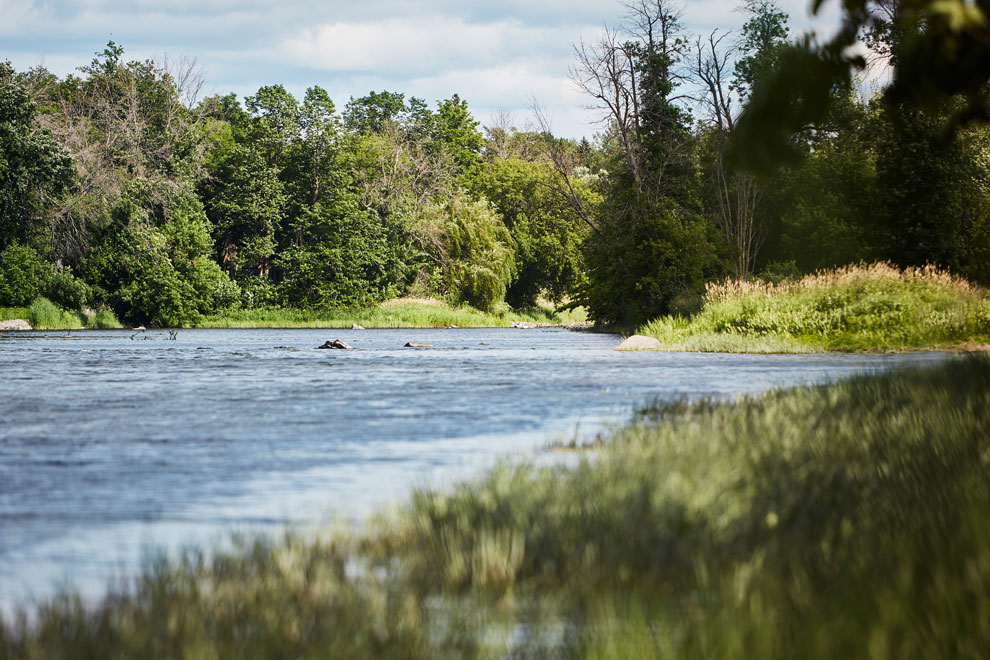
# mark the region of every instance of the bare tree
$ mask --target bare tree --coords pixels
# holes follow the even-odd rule
[[[500,108],[493,114],[491,123],[484,128],[488,154],[498,160],[504,160],[511,157],[511,137],[515,131],[513,115],[510,109]]]
[[[715,30],[704,40],[699,36],[696,41],[694,73],[702,92],[697,100],[706,113],[709,124],[707,135],[711,148],[712,158],[710,173],[716,220],[734,254],[734,270],[737,278],[744,279],[751,273],[753,261],[766,237],[766,227],[758,222],[757,209],[762,192],[758,183],[750,174],[734,170],[727,161],[728,144],[735,127],[735,117],[729,81],[730,65],[735,54],[733,46],[722,44],[728,35]]]
[[[551,122],[539,104],[534,100],[531,105],[532,112],[534,119],[544,137],[541,142],[546,160],[551,164],[563,183],[557,189],[578,216],[597,234],[601,236],[602,232],[592,218],[581,193],[580,186],[574,181],[574,173],[579,164],[574,155],[561,141],[553,137]]]

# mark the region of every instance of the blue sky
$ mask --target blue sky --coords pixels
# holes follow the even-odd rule
[[[568,79],[573,43],[599,35],[604,25],[617,25],[625,10],[618,0],[502,0],[480,1],[364,0],[316,2],[297,0],[0,0],[0,59],[9,59],[19,71],[40,64],[61,76],[86,63],[111,39],[124,47],[126,59],[196,58],[206,78],[205,94],[234,92],[242,97],[267,84],[282,83],[299,98],[310,85],[321,85],[341,107],[350,97],[384,89],[421,97],[431,103],[456,93],[466,100],[477,118],[485,124],[499,108],[512,111],[517,126],[525,127],[530,99],[536,97],[552,118],[555,132],[573,137],[595,133],[594,116],[583,107],[587,102]],[[683,3],[683,21],[690,32],[707,32],[714,28],[738,29],[744,19],[735,9],[742,0],[688,0]],[[833,21],[837,0],[827,3],[823,19],[809,20],[806,0],[778,0],[791,16],[791,30],[826,29]]]

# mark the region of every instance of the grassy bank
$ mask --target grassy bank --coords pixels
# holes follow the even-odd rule
[[[506,310],[496,314],[482,312],[470,307],[453,307],[442,301],[434,299],[395,299],[370,308],[334,310],[268,309],[237,310],[205,317],[193,327],[206,328],[351,328],[354,323],[366,328],[505,327],[515,321],[549,325],[584,324],[588,317],[583,308],[557,312],[552,304],[541,302],[536,308],[525,310]],[[38,298],[27,308],[0,308],[0,320],[25,319],[36,329],[46,330],[63,329],[110,329],[122,327],[111,310],[106,309],[90,314],[62,309],[44,298]]]
[[[530,310],[507,310],[498,314],[485,313],[470,307],[453,307],[437,299],[395,299],[370,308],[317,311],[281,309],[240,310],[207,317],[195,327],[214,328],[349,328],[354,324],[369,328],[398,328],[467,327],[504,327],[515,321],[552,324],[582,322],[587,318],[582,310],[558,313],[549,304]]]
[[[43,297],[34,299],[30,307],[0,307],[0,320],[21,319],[28,321],[32,328],[39,330],[107,329],[115,329],[123,327],[111,310],[105,308],[95,311],[73,311],[62,308]]]
[[[774,284],[757,281],[732,281],[708,286],[702,311],[690,318],[662,317],[641,328],[639,333],[658,338],[664,350],[746,352],[754,353],[889,350],[955,347],[964,344],[990,344],[990,298],[986,291],[936,268],[898,270],[882,263],[823,271],[792,282]]]
[[[38,609],[38,625],[9,621],[0,628],[0,658],[195,657],[520,657],[823,658],[987,658],[990,638],[990,357],[975,354],[942,366],[775,393],[739,403],[653,406],[633,424],[607,437],[602,448],[571,469],[506,465],[450,492],[423,492],[358,534],[328,533],[324,538],[246,542],[236,550],[151,564],[134,584],[89,607],[66,595]]]

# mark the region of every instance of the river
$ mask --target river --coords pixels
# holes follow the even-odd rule
[[[626,420],[637,405],[655,398],[733,397],[775,387],[824,382],[853,374],[945,359],[941,354],[764,356],[715,354],[616,352],[619,336],[560,329],[304,330],[181,330],[173,341],[167,331],[12,332],[0,339],[0,612],[39,601],[67,583],[89,596],[100,594],[109,579],[133,572],[146,554],[193,544],[219,543],[232,532],[262,533],[336,520],[355,521],[418,486],[439,486],[467,476],[501,456],[537,457],[549,441],[590,436],[607,424]],[[340,338],[355,350],[314,350],[325,341]],[[432,348],[404,348],[407,341],[432,344]]]

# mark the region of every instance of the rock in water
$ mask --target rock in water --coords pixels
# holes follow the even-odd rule
[[[424,348],[433,347],[432,344],[417,342],[408,342],[404,347],[420,348]]]
[[[622,351],[653,351],[660,350],[661,344],[656,338],[639,335],[632,335],[623,341],[615,350]]]
[[[364,330],[366,329],[362,326],[357,324],[352,324],[352,330]]]
[[[326,342],[322,345],[315,348],[322,349],[352,349],[353,347],[347,344],[339,339],[334,339],[336,340]]]

